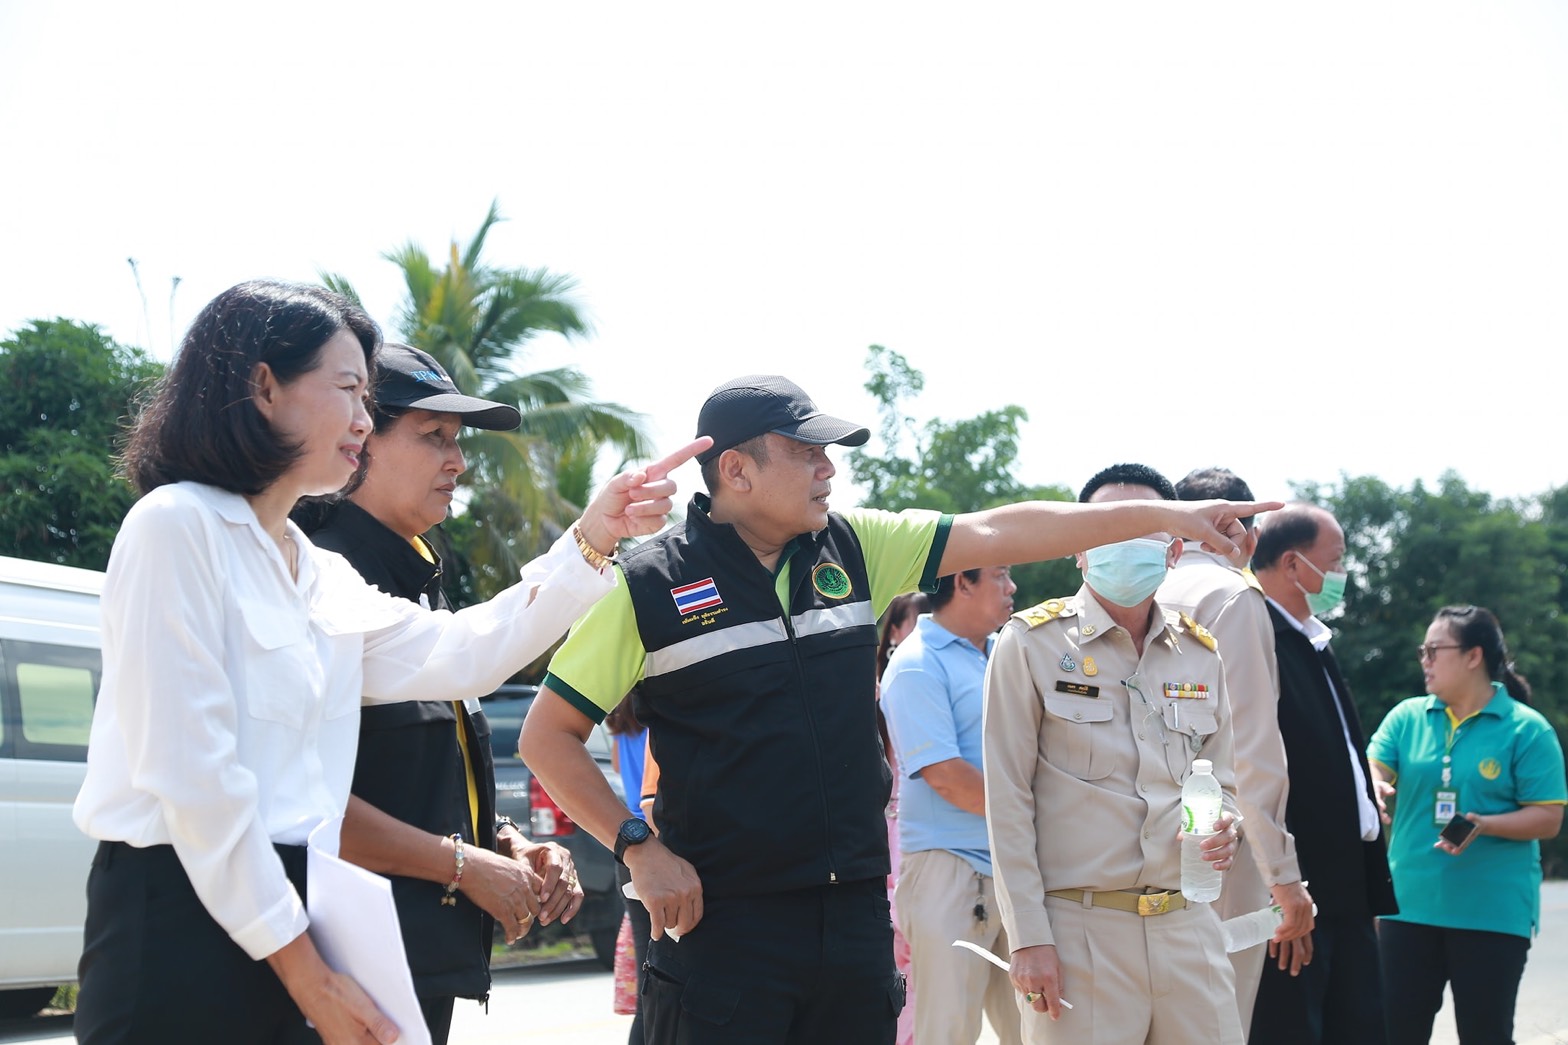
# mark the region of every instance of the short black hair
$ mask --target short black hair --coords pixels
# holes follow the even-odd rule
[[[1097,473],[1085,484],[1078,498],[1079,502],[1087,502],[1102,487],[1112,484],[1137,485],[1151,488],[1164,500],[1177,500],[1176,490],[1167,478],[1157,471],[1145,465],[1133,463],[1122,463],[1110,466]]]
[[[932,611],[939,610],[950,602],[956,595],[956,574],[949,574],[939,578],[935,592],[929,593],[929,603]],[[976,568],[960,572],[972,583],[976,583],[981,579],[982,569]]]
[[[760,466],[766,465],[769,459],[769,450],[765,433],[746,440],[729,448],[747,454]],[[711,497],[716,492],[719,485],[718,463],[720,454],[701,464],[700,473],[706,489]]]
[[[1298,551],[1312,546],[1317,540],[1321,531],[1321,508],[1297,501],[1267,515],[1258,527],[1258,540],[1251,564],[1254,571],[1271,568],[1287,551]]]
[[[122,460],[125,473],[142,495],[168,483],[191,480],[244,494],[259,494],[288,470],[302,451],[275,432],[254,404],[253,371],[264,362],[284,385],[320,366],[322,346],[345,329],[359,341],[369,370],[380,339],[380,330],[363,309],[346,298],[318,286],[262,280],[242,283],[218,295],[197,315],[171,367],[134,423]]]
[[[1194,469],[1174,485],[1178,499],[1188,501],[1219,499],[1246,502],[1256,500],[1249,485],[1232,471],[1219,467]],[[1245,528],[1251,529],[1255,516],[1248,516],[1239,520]]]
[[[1480,647],[1490,680],[1503,683],[1509,695],[1521,703],[1529,705],[1532,691],[1528,681],[1516,672],[1498,620],[1489,609],[1472,605],[1449,605],[1438,610],[1434,619],[1445,622],[1463,649]]]

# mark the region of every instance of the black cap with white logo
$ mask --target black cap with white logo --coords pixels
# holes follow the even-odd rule
[[[517,428],[521,422],[520,413],[515,407],[462,394],[438,362],[428,353],[404,344],[384,343],[375,355],[376,379],[374,398],[379,406],[419,409],[459,415],[466,426],[492,430],[509,430]]]

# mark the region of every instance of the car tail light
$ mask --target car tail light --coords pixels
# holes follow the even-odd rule
[[[529,783],[530,820],[531,834],[534,838],[549,837],[560,837],[576,833],[576,825],[563,809],[554,802],[537,778],[533,776]]]

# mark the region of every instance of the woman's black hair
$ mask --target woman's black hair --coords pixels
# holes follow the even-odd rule
[[[250,281],[228,289],[211,301],[195,319],[170,369],[135,422],[122,459],[124,472],[141,494],[165,484],[191,480],[246,494],[261,493],[293,464],[302,450],[276,434],[252,401],[255,366],[265,362],[280,382],[286,384],[319,366],[322,346],[346,329],[361,343],[368,370],[380,338],[379,329],[363,309],[341,296],[318,286],[270,281]]]
[[[1526,679],[1514,671],[1500,624],[1494,614],[1487,609],[1472,605],[1449,605],[1438,610],[1434,619],[1445,621],[1452,632],[1456,641],[1463,649],[1480,648],[1490,680],[1502,683],[1510,696],[1521,703],[1530,705],[1531,689]]]
[[[607,732],[613,735],[624,735],[633,736],[642,732],[645,728],[636,715],[633,705],[639,691],[635,685],[606,716],[603,723]]]

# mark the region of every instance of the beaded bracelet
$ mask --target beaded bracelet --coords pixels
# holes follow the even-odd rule
[[[464,845],[461,835],[455,833],[449,836],[454,843],[455,871],[453,879],[445,888],[445,892],[440,902],[445,906],[456,906],[456,900],[455,895],[460,885],[463,876],[465,856],[464,851]]]

